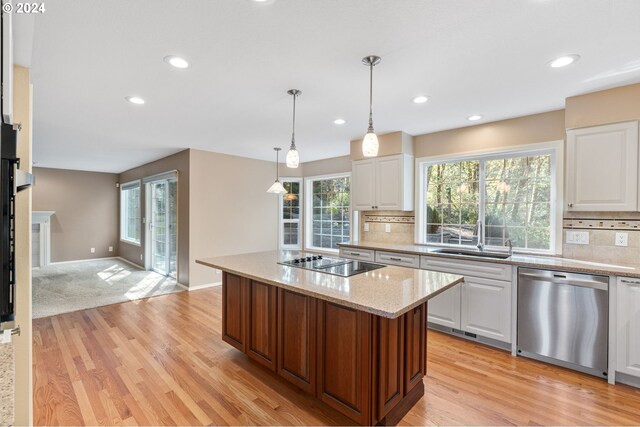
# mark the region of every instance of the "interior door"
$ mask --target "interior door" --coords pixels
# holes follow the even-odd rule
[[[176,277],[177,263],[177,183],[175,179],[162,180],[154,181],[149,184],[150,196],[150,210],[149,214],[150,222],[149,227],[150,237],[149,241],[150,247],[150,269],[166,276]]]

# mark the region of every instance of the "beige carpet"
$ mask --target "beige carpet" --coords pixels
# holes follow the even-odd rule
[[[38,318],[85,309],[167,294],[184,290],[177,285],[175,279],[163,276],[157,273],[143,270],[135,267],[118,259],[99,260],[50,265],[45,267],[33,270],[33,318]]]

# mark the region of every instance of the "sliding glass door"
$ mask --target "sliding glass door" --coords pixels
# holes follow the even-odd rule
[[[167,276],[176,277],[177,263],[177,180],[173,179],[163,179],[150,182],[147,188],[149,201],[147,218],[149,218],[149,237],[147,241],[150,248],[149,255],[149,268],[154,271]]]

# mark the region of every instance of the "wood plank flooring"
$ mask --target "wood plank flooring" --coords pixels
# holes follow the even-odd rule
[[[168,295],[34,320],[34,424],[39,425],[349,425],[349,420],[282,381],[221,340],[221,289],[212,289]],[[611,386],[603,380],[522,358],[514,358],[508,353],[431,331],[428,337],[428,372],[425,395],[400,423],[407,425],[640,425],[640,390],[621,385]]]

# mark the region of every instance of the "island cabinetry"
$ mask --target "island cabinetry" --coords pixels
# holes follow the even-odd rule
[[[395,407],[404,396],[405,364],[404,356],[405,350],[405,318],[388,319],[376,317],[374,324],[374,347],[379,350],[373,353],[374,366],[377,367],[376,377],[378,386],[377,399],[377,419],[383,419],[389,411]]]
[[[246,334],[245,310],[246,298],[246,285],[247,279],[223,271],[222,306],[222,335],[223,341],[244,352],[246,342],[245,338]]]
[[[427,303],[415,308],[404,316],[406,341],[405,354],[405,365],[404,370],[405,374],[404,383],[404,394],[407,394],[418,385],[422,383],[422,379],[426,374],[426,335]]]
[[[274,371],[276,370],[276,352],[277,338],[276,327],[277,315],[276,311],[277,303],[277,288],[267,284],[262,283],[252,280],[247,280],[247,333],[246,337],[247,343],[246,354],[259,363]]]
[[[317,312],[317,300],[313,298],[282,289],[278,289],[278,344],[277,373],[301,389],[312,394],[316,395],[316,376]]]

